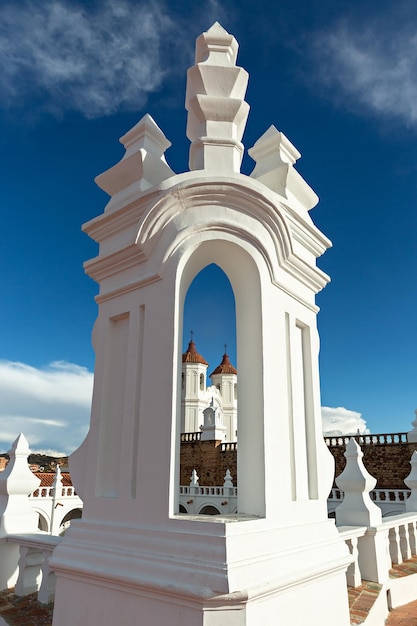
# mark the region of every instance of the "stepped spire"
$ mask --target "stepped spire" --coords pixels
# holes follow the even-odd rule
[[[217,21],[211,28],[196,39],[195,65],[188,70],[187,78],[186,107],[188,112],[187,135],[191,142],[189,164],[191,170],[203,169],[226,175],[239,172],[244,149],[241,139],[244,131],[250,106],[244,100],[248,78],[247,72],[236,65],[238,42]]]

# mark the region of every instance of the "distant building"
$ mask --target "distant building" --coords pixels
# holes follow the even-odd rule
[[[204,411],[210,406],[215,410],[218,420],[225,429],[222,440],[230,442],[236,441],[237,433],[237,370],[230,362],[229,357],[225,351],[221,362],[209,376],[213,384],[207,387],[207,376],[208,364],[204,357],[198,353],[194,342],[192,338],[182,356],[181,405],[181,433],[199,432],[204,424]]]

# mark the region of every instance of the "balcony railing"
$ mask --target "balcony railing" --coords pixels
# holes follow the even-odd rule
[[[385,445],[403,443],[407,443],[407,432],[401,432],[399,433],[373,434],[337,436],[328,436],[324,437],[325,442],[328,447],[345,447],[352,437],[356,440],[359,445]]]
[[[62,537],[43,534],[39,532],[35,534],[7,535],[7,543],[19,544],[18,577],[15,586],[15,594],[19,596],[23,596],[31,593],[38,592],[38,601],[43,604],[47,604],[54,599],[55,589],[55,573],[49,568],[49,561],[54,549],[62,539]]]

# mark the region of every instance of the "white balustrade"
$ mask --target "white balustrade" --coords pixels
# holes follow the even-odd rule
[[[405,513],[398,515],[390,516],[383,519],[383,525],[388,529],[389,543],[389,553],[392,565],[399,564],[417,554],[416,547],[417,525],[417,513]]]
[[[51,602],[54,598],[55,584],[55,575],[49,566],[49,560],[55,547],[61,541],[61,537],[48,535],[42,533],[30,534],[10,535],[6,538],[8,543],[19,545],[18,575],[15,587],[15,595],[22,596],[38,591],[38,601],[44,604]]]
[[[340,535],[346,543],[353,560],[349,566],[346,573],[347,585],[351,587],[356,587],[361,585],[361,573],[359,565],[359,551],[358,547],[359,543],[359,538],[364,536],[366,532],[366,527],[346,526],[340,526],[338,529]]]

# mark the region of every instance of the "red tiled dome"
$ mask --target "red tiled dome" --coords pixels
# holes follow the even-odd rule
[[[182,363],[200,363],[205,365],[209,365],[206,361],[196,350],[195,344],[192,339],[188,345],[186,352],[182,356]]]
[[[235,367],[230,363],[229,356],[225,353],[223,356],[222,362],[220,364],[210,375],[210,377],[216,374],[236,374],[237,376],[237,371]]]

